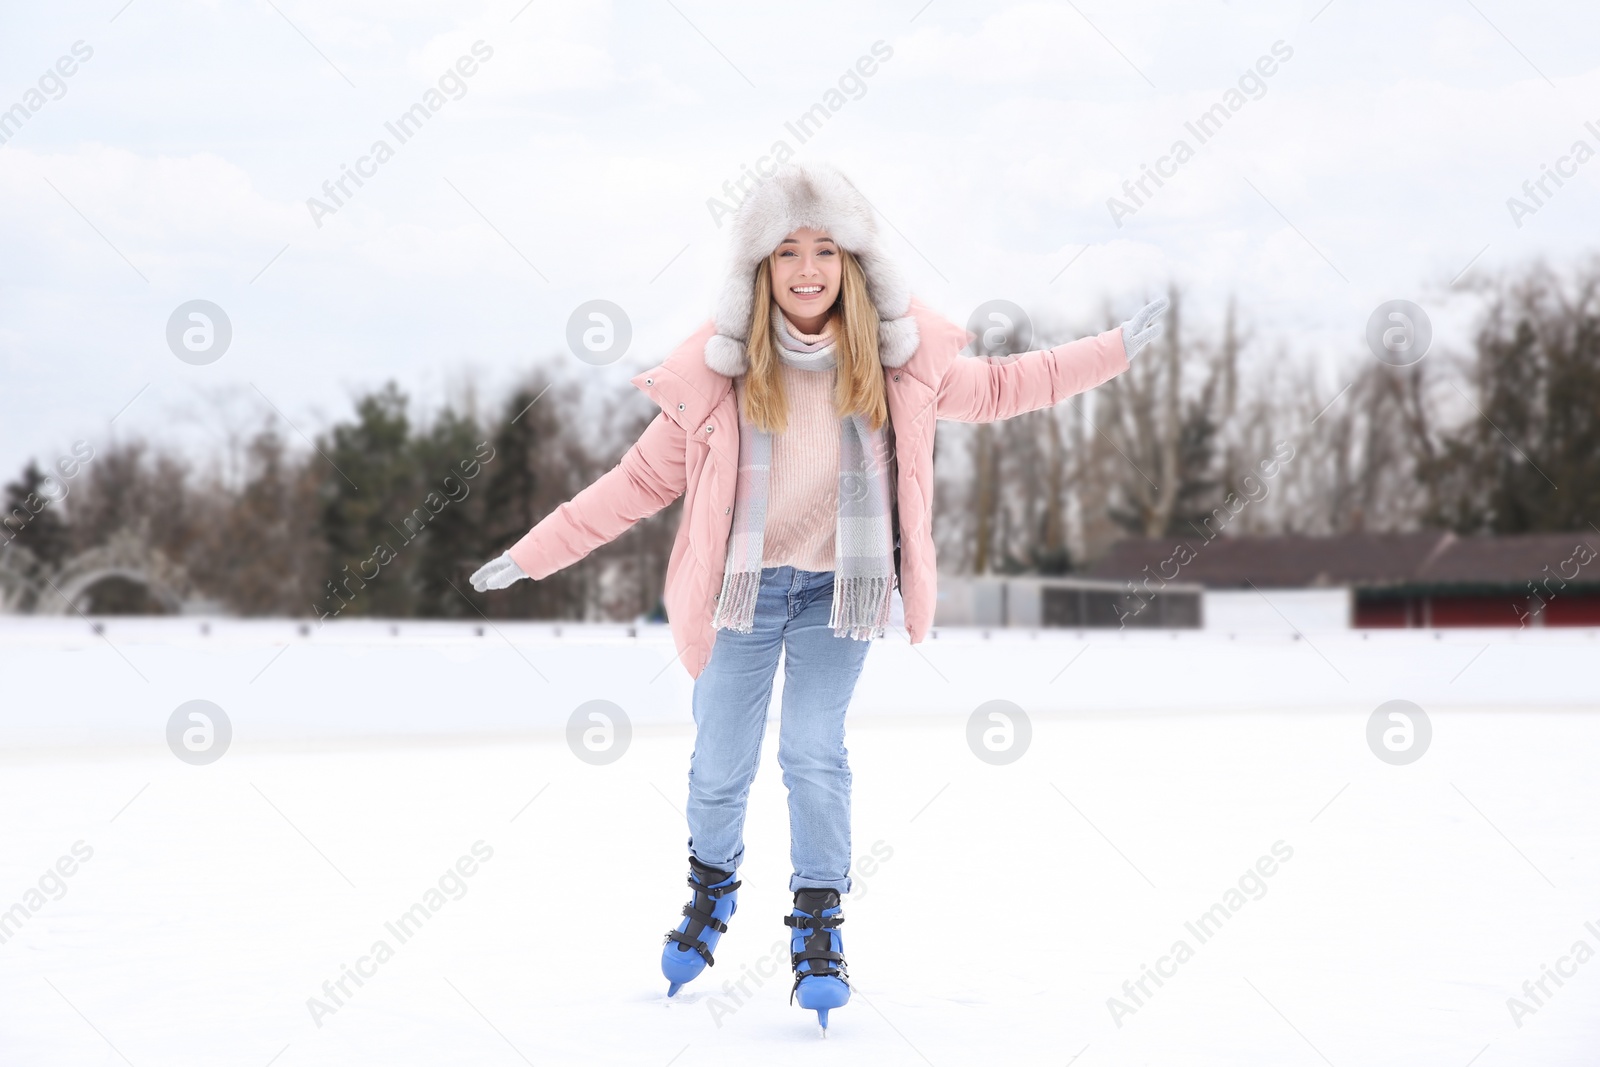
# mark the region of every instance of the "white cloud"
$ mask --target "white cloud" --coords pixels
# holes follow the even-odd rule
[[[990,15],[975,29],[937,24],[933,10],[919,20],[920,28],[896,47],[896,72],[909,77],[935,78],[967,85],[1021,85],[1035,91],[1044,85],[1091,82],[1098,79],[1137,77],[1134,67],[1150,62],[1141,36],[1129,33],[1127,43],[1131,51],[1126,60],[1078,13],[1065,4],[1032,4],[1010,6]]]
[[[1197,319],[1215,318],[1233,293],[1266,351],[1281,340],[1333,363],[1351,354],[1372,305],[1402,295],[1439,309],[1442,336],[1462,336],[1466,314],[1443,287],[1486,244],[1480,268],[1582,255],[1600,232],[1600,162],[1593,163],[1518,230],[1503,201],[1583,135],[1600,73],[1569,24],[1584,17],[1576,1],[1534,13],[1485,8],[1516,49],[1472,10],[1346,2],[1295,6],[1020,4],[975,14],[938,2],[916,14],[825,3],[793,13],[703,0],[671,6],[471,4],[442,14],[435,4],[345,0],[279,6],[358,87],[352,88],[269,7],[133,5],[113,24],[44,6],[20,14],[0,46],[5,69],[38,70],[78,38],[92,39],[96,58],[0,152],[0,194],[10,206],[0,267],[0,472],[106,422],[144,384],[151,388],[117,428],[167,433],[172,404],[193,404],[197,389],[261,387],[306,428],[342,410],[349,391],[393,377],[422,396],[472,365],[501,385],[560,347],[570,309],[597,295],[623,303],[635,320],[635,350],[623,364],[592,377],[610,388],[662,353],[707,314],[723,260],[722,240],[704,205],[880,38],[895,54],[800,153],[843,164],[884,213],[888,242],[923,297],[957,319],[997,295],[1092,329],[1169,283],[1186,286]],[[496,57],[319,230],[304,204],[480,38]],[[1120,229],[1105,204],[1279,38],[1296,56]],[[173,307],[197,295],[219,301],[236,321],[236,349],[207,369],[177,363],[161,335]],[[48,176],[88,219],[86,223],[43,182]],[[148,276],[142,282],[90,223]]]

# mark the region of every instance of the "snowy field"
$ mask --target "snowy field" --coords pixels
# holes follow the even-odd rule
[[[892,636],[873,649],[851,718],[856,878],[844,933],[856,994],[821,1042],[811,1015],[787,1004],[787,818],[771,733],[751,805],[740,907],[712,970],[668,1003],[657,954],[683,903],[689,681],[663,628],[342,624],[300,635],[292,623],[110,619],[99,636],[80,620],[0,620],[0,803],[7,845],[0,858],[0,1005],[0,1065],[92,1065],[849,1064],[1542,1065],[1594,1064],[1600,1039],[1600,641],[1592,630],[1265,634],[947,631],[915,648]],[[181,703],[199,698],[225,709],[233,739],[215,763],[190,766],[167,747],[168,720]],[[1393,766],[1368,747],[1368,717],[1393,698],[1425,708],[1433,735],[1421,759]],[[594,766],[568,747],[567,719],[588,700],[611,700],[632,723],[631,742],[614,762]],[[994,766],[969,747],[969,716],[991,699],[1024,708],[1032,734],[1020,759]],[[426,913],[397,936],[391,928],[418,903]]]

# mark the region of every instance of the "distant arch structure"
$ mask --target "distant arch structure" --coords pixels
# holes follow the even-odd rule
[[[189,584],[182,569],[171,564],[161,552],[150,548],[139,536],[124,531],[105,543],[69,559],[56,575],[36,589],[35,611],[39,614],[178,614],[183,610]]]
[[[57,582],[60,592],[41,601],[41,614],[65,614],[80,611],[86,614],[179,614],[185,598],[149,571],[125,566],[105,566],[78,575],[65,584]]]

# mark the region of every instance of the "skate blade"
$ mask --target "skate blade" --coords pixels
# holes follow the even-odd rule
[[[682,987],[684,983],[678,982],[670,982],[667,994],[669,998],[675,995]]]
[[[821,1036],[825,1039],[827,1035],[829,1009],[816,1009]]]

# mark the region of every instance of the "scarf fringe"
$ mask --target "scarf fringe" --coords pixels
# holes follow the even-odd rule
[[[894,576],[841,576],[835,574],[833,586],[833,603],[829,624],[836,636],[864,640],[884,636],[891,614]],[[753,632],[755,606],[761,582],[761,570],[726,573],[713,623],[714,628],[746,633]]]
[[[761,580],[761,572],[758,568],[753,570],[725,572],[723,587],[718,599],[718,606],[712,624],[715,629],[728,629],[743,633],[753,632],[755,608]]]
[[[891,594],[893,587],[893,575],[881,576],[857,575],[842,577],[836,574],[834,584],[834,598],[830,624],[836,636],[865,640],[883,636],[891,614]]]

